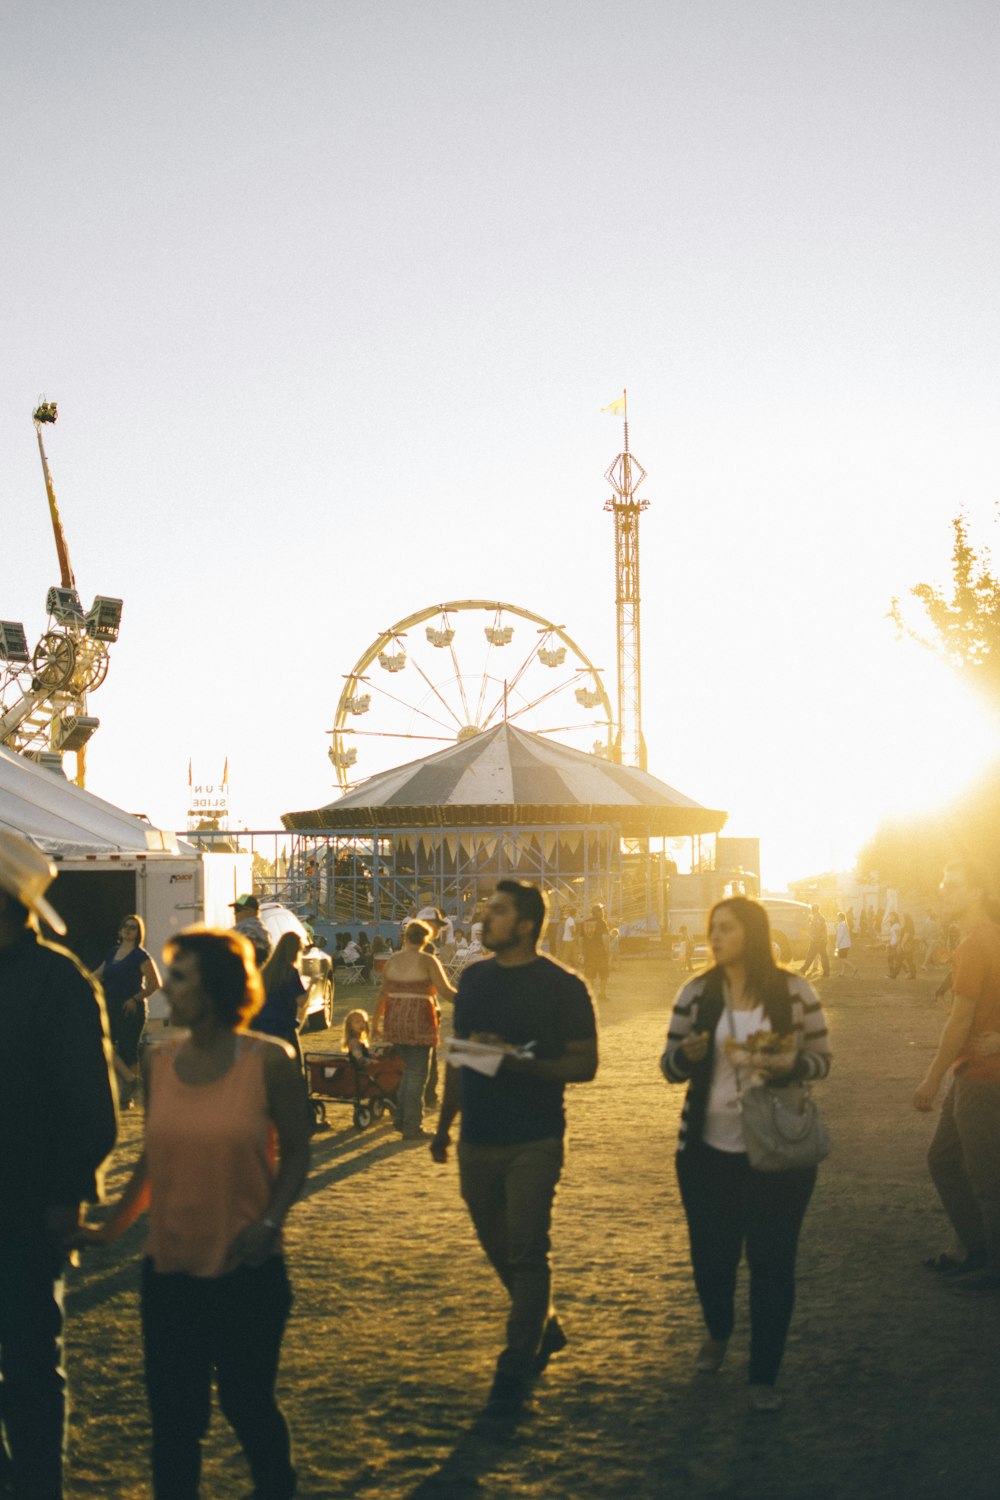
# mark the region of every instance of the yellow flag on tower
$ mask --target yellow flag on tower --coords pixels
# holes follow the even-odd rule
[[[618,416],[623,416],[626,409],[626,399],[624,395],[600,410]]]

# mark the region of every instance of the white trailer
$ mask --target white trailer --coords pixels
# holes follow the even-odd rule
[[[173,934],[197,922],[228,929],[234,921],[229,905],[238,895],[252,889],[252,856],[248,853],[183,852],[79,853],[52,854],[58,873],[49,897],[68,925],[64,941],[88,966],[97,967],[114,943],[122,916],[136,912],[147,927],[145,945],[159,965],[166,940]],[[167,1007],[160,992],[150,1001],[150,1019],[165,1019]]]

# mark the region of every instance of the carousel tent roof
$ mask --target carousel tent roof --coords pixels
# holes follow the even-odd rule
[[[20,833],[49,854],[168,851],[177,852],[174,834],[163,832],[71,783],[65,777],[0,746],[0,828]]]
[[[716,832],[725,824],[726,812],[705,808],[646,772],[615,764],[504,723],[473,738],[422,759],[373,776],[343,797],[317,810],[284,814],[282,822],[289,829],[356,829],[455,826],[618,824],[626,837],[677,836]]]

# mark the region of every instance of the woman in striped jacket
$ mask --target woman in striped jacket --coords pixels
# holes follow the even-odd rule
[[[721,1365],[733,1327],[736,1274],[744,1243],[750,1271],[751,1340],[749,1374],[751,1407],[764,1411],[777,1410],[783,1402],[774,1390],[794,1303],[796,1249],[799,1232],[816,1179],[816,1168],[763,1173],[750,1168],[743,1138],[738,1092],[749,1082],[746,1069],[733,1066],[726,1043],[739,1047],[756,1032],[771,1031],[795,1040],[786,1050],[755,1055],[754,1070],[775,1087],[823,1078],[831,1067],[827,1031],[819,1000],[809,983],[774,962],[767,913],[760,904],[740,896],[719,902],[710,914],[709,937],[715,964],[683,987],[676,999],[661,1067],[668,1082],[688,1084],[676,1157],[679,1186],[688,1222],[694,1277],[708,1332],[697,1359],[697,1370],[711,1374]]]

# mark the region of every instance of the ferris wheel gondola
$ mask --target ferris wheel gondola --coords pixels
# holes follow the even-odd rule
[[[530,610],[500,601],[462,600],[425,607],[388,628],[363,653],[346,680],[336,710],[329,754],[342,789],[404,760],[418,758],[448,744],[462,743],[504,721],[598,755],[610,755],[613,739],[612,709],[600,672],[563,627]],[[406,754],[400,742],[410,742],[412,754]]]

